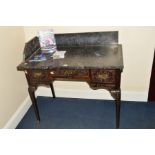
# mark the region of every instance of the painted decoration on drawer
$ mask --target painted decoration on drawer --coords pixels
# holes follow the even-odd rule
[[[100,69],[96,70],[91,70],[91,73],[92,81],[97,82],[112,83],[116,82],[115,81],[115,70],[107,70]]]

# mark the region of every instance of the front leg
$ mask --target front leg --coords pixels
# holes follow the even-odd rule
[[[36,88],[31,86],[29,86],[28,90],[32,103],[35,114],[35,115],[37,119],[37,121],[40,121],[39,110],[38,109],[37,102],[35,96],[35,92]]]
[[[52,92],[53,98],[55,98],[55,93],[53,83],[54,82],[50,83],[50,87]]]
[[[120,120],[120,109],[121,101],[120,103],[121,95],[121,90],[110,90],[111,96],[115,99],[116,109],[116,128],[118,129],[119,128]]]

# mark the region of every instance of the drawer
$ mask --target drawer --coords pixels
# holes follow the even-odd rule
[[[29,81],[34,82],[34,81],[39,82],[44,81],[48,81],[48,79],[47,72],[43,71],[29,71],[28,73],[27,71],[27,76],[29,79]]]
[[[91,71],[91,80],[92,82],[107,83],[115,83],[116,81],[116,71],[115,70],[111,70],[97,69],[98,70],[94,69],[92,70]]]
[[[54,69],[56,70],[52,70],[49,72],[49,76],[53,78],[76,78],[74,79],[79,78],[88,78],[89,76],[89,71],[87,70],[83,70],[75,69],[77,70],[73,69]]]

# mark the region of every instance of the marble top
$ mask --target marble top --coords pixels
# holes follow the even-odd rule
[[[123,69],[123,65],[122,46],[119,44],[108,44],[104,45],[92,45],[74,46],[58,47],[58,50],[61,50],[66,51],[65,56],[65,58],[59,59],[53,59],[51,56],[47,55],[47,60],[39,62],[29,62],[29,60],[23,61],[19,66],[18,64],[17,69],[22,71],[25,70],[31,69],[35,70],[39,70],[58,69],[66,68],[77,69],[91,69],[95,68],[114,69]],[[40,48],[37,52],[42,52]]]

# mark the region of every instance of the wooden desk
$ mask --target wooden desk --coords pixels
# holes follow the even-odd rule
[[[121,91],[120,87],[121,75],[123,68],[122,45],[117,44],[118,38],[118,32],[100,32],[96,33],[90,33],[60,34],[56,35],[56,39],[58,50],[63,50],[67,51],[64,59],[54,59],[48,56],[46,61],[38,62],[29,62],[29,59],[35,54],[42,52],[39,45],[37,36],[25,45],[24,56],[24,61],[16,68],[21,71],[24,71],[28,84],[28,91],[30,96],[37,120],[40,121],[39,111],[37,105],[35,94],[37,87],[41,85],[50,86],[53,96],[55,99],[55,94],[53,86],[53,82],[56,80],[79,81],[83,81],[87,82],[91,89],[105,89],[109,91],[112,96],[115,100],[116,106],[116,128],[119,128],[120,112],[120,107]]]

